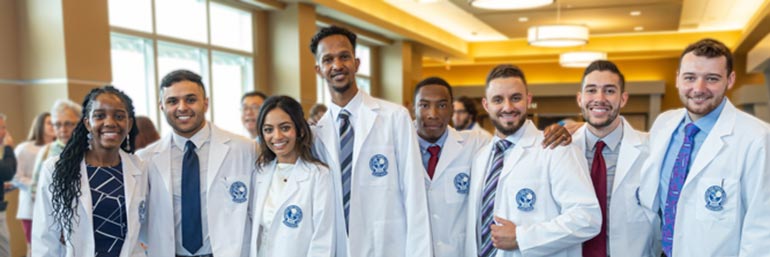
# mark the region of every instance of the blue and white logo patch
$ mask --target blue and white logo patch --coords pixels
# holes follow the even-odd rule
[[[704,196],[706,204],[706,209],[713,211],[719,211],[723,210],[723,205],[726,200],[726,193],[721,186],[713,185],[707,189]]]
[[[519,190],[517,194],[516,195],[516,199],[518,206],[517,208],[522,211],[527,212],[534,210],[534,205],[536,202],[536,195],[534,191],[528,188],[524,188],[520,190]]]
[[[462,194],[468,194],[469,188],[470,176],[466,173],[459,173],[455,176],[454,180],[454,184],[457,190],[457,193]]]
[[[302,221],[303,215],[301,208],[296,205],[291,205],[286,208],[284,212],[283,223],[283,224],[287,226],[287,227],[294,228],[298,227],[299,223]]]
[[[369,163],[372,174],[373,175],[377,177],[382,177],[388,174],[387,170],[389,162],[386,156],[385,156],[381,154],[377,154],[373,156],[372,156]]]
[[[238,203],[242,203],[247,201],[247,198],[248,190],[246,186],[243,182],[239,181],[235,181],[237,182],[232,183],[230,187],[230,192],[232,199],[233,202]]]
[[[139,204],[138,208],[138,212],[139,218],[140,223],[144,223],[146,220],[147,212],[145,200],[142,200]]]

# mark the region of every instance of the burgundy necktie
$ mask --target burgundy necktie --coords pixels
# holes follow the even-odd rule
[[[428,161],[428,165],[427,172],[430,178],[432,179],[438,162],[438,155],[440,151],[440,147],[435,145],[433,146],[428,147],[427,151],[430,153],[430,157]]]
[[[582,249],[583,257],[607,257],[607,191],[607,173],[605,161],[602,152],[603,148],[607,145],[602,141],[598,141],[595,146],[595,151],[591,169],[591,177],[597,198],[601,209],[602,219],[602,223],[600,233],[595,237],[585,242]]]

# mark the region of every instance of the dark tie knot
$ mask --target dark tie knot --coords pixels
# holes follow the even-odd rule
[[[345,120],[345,121],[349,120],[350,115],[351,115],[349,111],[345,109],[344,109],[340,111],[338,118],[341,119]]]
[[[194,144],[191,140],[188,140],[185,145],[186,151],[192,151],[190,150],[194,151],[196,148],[195,142]]]
[[[436,145],[434,145],[429,147],[428,146],[427,150],[431,155],[432,156],[437,156],[440,151],[440,147]]]
[[[500,140],[495,144],[497,152],[503,152],[509,148],[512,144],[510,141],[506,140]]]
[[[596,152],[601,152],[606,145],[606,143],[600,140],[601,141],[597,141],[597,143],[595,145]]]
[[[689,123],[691,124],[686,125],[685,130],[686,136],[687,138],[691,138],[695,136],[700,130],[694,123]]]

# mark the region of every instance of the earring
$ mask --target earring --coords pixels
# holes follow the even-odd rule
[[[125,142],[126,140],[126,149],[127,151],[131,151],[130,139],[130,135],[127,135]]]
[[[92,134],[90,133],[92,132],[88,132],[87,134],[87,138],[88,140],[92,140],[93,138]]]

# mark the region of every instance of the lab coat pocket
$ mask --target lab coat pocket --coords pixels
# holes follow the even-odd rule
[[[368,146],[362,150],[360,156],[354,157],[357,158],[356,166],[353,167],[355,180],[360,182],[365,185],[370,186],[387,186],[389,180],[396,180],[400,175],[398,172],[398,165],[393,146]]]
[[[698,180],[694,193],[695,193],[694,199],[696,210],[696,218],[701,221],[724,222],[732,224],[737,214],[737,202],[740,201],[739,187],[736,180],[728,178],[709,178],[705,177]]]
[[[466,166],[462,167],[450,168],[446,170],[444,175],[446,176],[444,187],[444,192],[445,198],[447,203],[458,203],[462,202],[467,199],[470,186],[470,167]]]
[[[392,220],[378,221],[375,222],[373,240],[372,244],[374,248],[374,252],[373,257],[407,256],[409,253],[402,252],[405,248],[405,241],[406,229],[404,220],[398,219],[390,219]]]
[[[622,197],[624,204],[627,221],[632,222],[648,221],[648,218],[646,212],[647,209],[642,206],[640,201],[639,194],[639,185],[629,185],[622,189],[622,195],[612,196],[615,197]],[[621,193],[621,190],[616,191]]]

